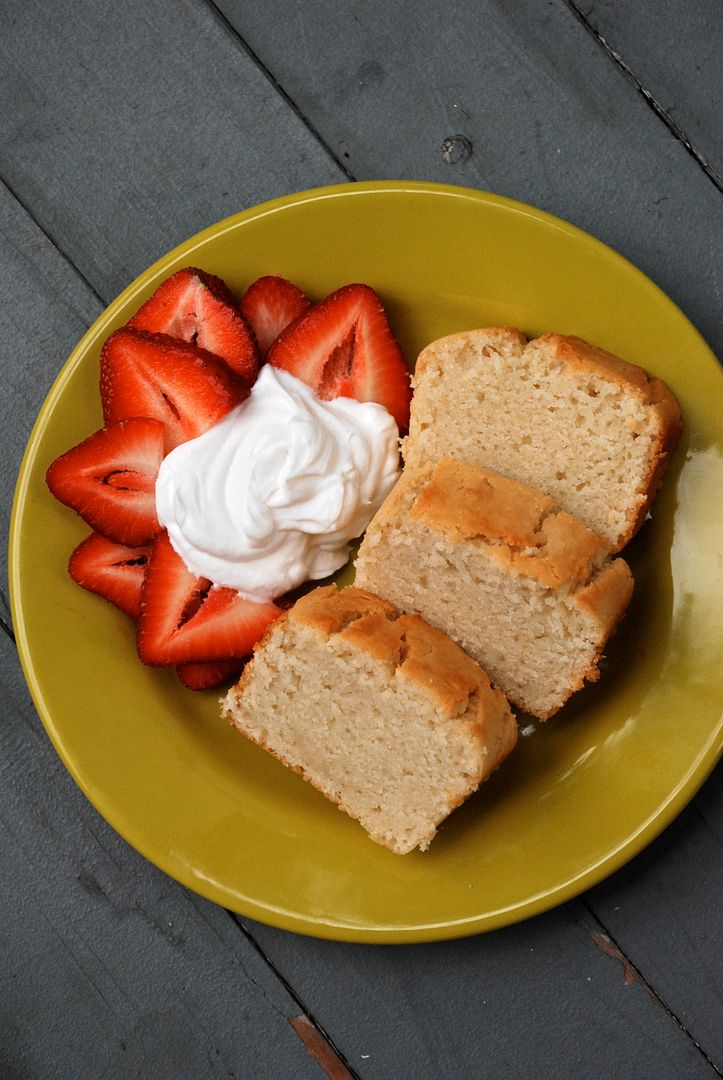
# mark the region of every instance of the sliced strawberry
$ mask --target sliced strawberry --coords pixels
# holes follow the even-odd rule
[[[211,662],[188,663],[177,666],[176,670],[179,680],[187,689],[198,691],[215,688],[232,679],[237,679],[242,669],[242,663],[236,659]]]
[[[201,348],[220,357],[251,386],[258,371],[258,352],[253,334],[246,320],[235,305],[232,295],[220,279],[195,268],[184,268],[166,280],[142,306],[128,323],[129,328],[155,333],[159,333],[197,345]]]
[[[402,431],[408,427],[411,392],[409,371],[399,344],[394,336],[378,296],[368,285],[350,284],[339,289],[290,325],[269,349],[268,362],[286,370],[311,386],[322,400],[346,395],[363,402],[376,402],[386,407]]]
[[[257,604],[242,598],[230,588],[214,588],[207,579],[197,578],[187,570],[181,558],[175,552],[166,533],[162,532],[154,545],[144,583],[138,629],[138,653],[143,662],[153,665],[177,665],[191,662],[223,660],[248,656],[270,623],[282,613],[272,602]]]
[[[242,297],[239,305],[241,312],[251,327],[258,343],[261,359],[265,358],[271,345],[287,326],[311,307],[311,302],[297,286],[281,276],[265,276],[258,279],[251,284]]]
[[[155,507],[155,481],[164,451],[164,425],[155,419],[134,417],[114,423],[98,431],[54,461],[47,470],[46,481],[51,491],[61,502],[77,511],[94,530],[119,543],[134,546],[149,542],[159,533]]]
[[[166,429],[166,451],[202,433],[248,396],[248,386],[217,357],[195,346],[163,335],[124,328],[108,337],[102,350],[100,388],[104,415],[107,423],[133,416],[152,417],[163,422]]]
[[[69,560],[68,569],[73,580],[82,587],[105,598],[132,618],[139,618],[142,584],[152,545],[137,546],[133,547],[114,543],[98,533],[93,533],[75,549]]]

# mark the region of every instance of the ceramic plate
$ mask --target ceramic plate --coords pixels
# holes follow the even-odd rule
[[[171,876],[224,907],[280,927],[317,936],[358,941],[399,942],[460,936],[506,925],[558,904],[597,882],[629,859],[665,827],[696,791],[720,755],[723,670],[720,662],[723,609],[720,554],[723,549],[721,370],[699,335],[672,302],[634,267],[592,237],[538,210],[484,193],[434,185],[389,182],[348,185],[289,196],[224,220],[178,247],[141,275],[90,329],[64,366],[38,418],[20,472],[12,527],[11,574],[14,622],[26,677],[49,735],[74,778],[98,810],[132,845]],[[409,358],[436,336],[493,323],[515,325],[532,335],[549,330],[578,334],[667,380],[682,404],[686,428],[651,519],[626,552],[637,582],[633,606],[608,651],[602,678],[545,725],[528,731],[505,766],[442,827],[428,854],[394,855],[369,841],[361,828],[219,718],[216,693],[194,694],[181,687],[172,671],[145,669],[135,658],[133,624],[111,606],[74,586],[66,574],[67,555],[88,531],[82,521],[48,495],[43,476],[50,461],[102,425],[98,388],[98,355],[103,342],[171,272],[190,263],[223,277],[237,294],[258,275],[282,272],[317,299],[345,282],[366,281],[379,291]]]

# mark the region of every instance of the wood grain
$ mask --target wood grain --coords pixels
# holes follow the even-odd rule
[[[626,956],[631,958],[648,983],[723,1075],[723,939],[719,901],[723,894],[723,769],[720,765],[695,800],[660,838],[629,865],[586,895],[587,902]]]
[[[0,956],[0,1074],[4,1078],[68,1077],[95,1080],[99,1077],[214,1078],[250,1075],[271,1080],[289,1076],[319,1080],[318,1065],[288,1024],[300,1009],[226,912],[175,884],[129,848],[92,809],[70,779],[50,745],[31,704],[10,642],[0,641],[0,691],[5,708],[0,733],[2,796],[0,800]]]
[[[653,0],[638,0],[634,5],[621,0],[570,0],[570,6],[576,10],[601,43],[628,72],[648,97],[651,108],[658,109],[664,120],[679,137],[684,140],[715,183],[723,190],[723,131],[721,127],[723,108],[723,81],[720,76],[721,56],[723,52],[723,20],[719,0],[702,0],[694,5],[670,4],[661,5]]]
[[[544,1080],[578,1076],[591,1080],[609,1080],[609,1076],[653,1080],[674,1080],[712,1077],[710,1064],[660,1001],[651,995],[643,980],[627,978],[617,958],[600,948],[601,927],[580,901],[514,927],[461,941],[402,947],[366,947],[305,940],[253,923],[252,932],[282,974],[306,1000],[314,1000],[315,1017],[344,1050],[345,1056],[366,1080],[430,1078],[445,1080],[490,1075],[499,1080],[531,1076]]]
[[[344,180],[344,173],[209,7],[193,0],[164,0],[151,4],[130,0],[122,5],[98,4],[91,0],[65,0],[51,5],[32,0],[27,4],[15,4],[0,42],[0,95],[14,107],[0,111],[1,176],[86,279],[107,303],[157,257],[193,233],[225,216],[287,191]]]
[[[3,441],[3,452],[0,456],[0,531],[7,537],[14,489],[23,452],[36,416],[51,385],[71,349],[103,307],[100,301],[33,221],[7,188],[0,185],[0,337],[4,345],[0,367],[0,429]],[[5,592],[7,577],[7,545],[0,548],[0,591]],[[7,602],[3,599],[0,611],[9,622]]]
[[[723,206],[717,189],[562,0],[541,5],[532,0],[509,5],[505,0],[459,0],[451,18],[444,4],[389,5],[380,0],[351,4],[341,32],[335,32],[333,49],[326,46],[330,27],[340,28],[334,0],[309,0],[301,6],[275,0],[259,6],[236,0],[218,0],[219,8],[321,136],[358,179],[396,177],[445,181],[487,189],[542,207],[586,229],[634,261],[678,302],[712,345],[723,355],[723,322],[720,317],[722,267],[720,247],[715,238],[723,226]],[[447,140],[462,136],[472,149],[470,153],[449,152]],[[696,49],[697,34],[679,45],[689,57]],[[717,66],[709,65],[708,78],[717,78]],[[682,19],[689,8],[674,4]]]

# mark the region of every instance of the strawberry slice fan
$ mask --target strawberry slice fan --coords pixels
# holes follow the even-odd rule
[[[68,566],[70,576],[78,585],[108,600],[131,618],[138,619],[141,607],[141,592],[146,568],[152,548],[151,544],[134,547],[116,543],[97,533],[93,533],[73,551]]]
[[[238,307],[226,285],[219,278],[191,266],[167,278],[124,328],[108,337],[101,352],[100,393],[106,426],[55,460],[45,475],[52,494],[79,514],[94,531],[72,552],[67,569],[76,584],[103,597],[137,622],[137,653],[147,665],[175,667],[182,685],[195,690],[209,689],[238,676],[246,656],[283,609],[275,603],[256,604],[189,572],[156,519],[155,482],[163,457],[176,446],[203,433],[249,396],[262,357],[306,382],[324,399],[348,396],[385,405],[403,431],[408,426],[411,391],[408,368],[377,294],[366,284],[345,285],[316,306],[291,282],[275,275],[258,278],[245,292]]]
[[[138,620],[141,613],[141,599],[144,581],[153,545],[130,547],[116,543],[97,533],[93,533],[75,549],[70,558],[68,568],[71,577],[77,584],[109,601],[134,620]],[[217,687],[240,674],[243,664],[241,657],[206,662],[200,661],[177,665],[177,675],[186,688],[197,691]],[[207,588],[207,583],[198,579],[193,579],[200,598]],[[258,624],[265,629],[269,622],[263,617]],[[185,613],[190,616],[192,604]]]
[[[288,326],[270,348],[267,361],[306,382],[324,400],[342,396],[383,405],[392,415],[401,431],[408,429],[410,401],[410,373],[400,346],[392,331],[385,312],[375,291],[365,284],[350,284],[339,289]]]
[[[243,662],[235,659],[225,660],[226,661],[188,663],[175,667],[178,677],[183,686],[190,690],[200,691],[217,687],[232,680],[236,681],[240,675],[243,668]]]

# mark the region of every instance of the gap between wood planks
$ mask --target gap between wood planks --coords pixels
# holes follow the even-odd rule
[[[604,925],[594,911],[588,900],[583,895],[581,902],[598,928],[588,928],[593,942],[597,949],[609,958],[618,962],[622,966],[625,987],[636,983],[640,985],[653,1003],[662,1009],[692,1043],[716,1076],[723,1078],[723,1074],[679,1018],[622,950],[619,944]]]
[[[0,627],[15,645],[16,642],[15,635],[13,630],[6,620],[0,615]],[[7,602],[3,593],[1,598],[4,606]]]
[[[247,928],[240,916],[227,909],[227,913],[249,943],[301,1010],[301,1014],[288,1018],[288,1022],[309,1053],[314,1058],[330,1080],[362,1080],[321,1025],[315,1018],[294,989],[276,967]]]
[[[63,261],[84,284],[104,310],[113,298],[107,299],[103,298],[81,271],[66,254],[63,249],[44,225],[39,221],[37,217],[14,189],[3,176],[0,176],[0,183],[23,210],[27,216],[45,237],[57,252]]]
[[[693,145],[685,133],[626,63],[621,55],[614,50],[607,40],[593,25],[573,0],[561,0],[611,60],[623,73],[658,119],[665,125],[673,136],[684,148],[718,190],[723,193],[723,179],[708,163],[703,156]],[[278,81],[270,70],[218,7],[213,0],[203,0],[230,36],[252,60],[317,141],[351,182],[357,179]]]
[[[241,47],[266,78],[288,106],[301,121],[310,133],[343,173],[350,182],[357,179],[324,139],[309,119],[301,110],[268,68],[226,17],[213,0],[204,0],[207,6],[236,45]]]
[[[684,132],[676,123],[667,111],[644,85],[620,54],[616,52],[607,40],[596,28],[573,0],[562,0],[568,8],[606,54],[620,69],[628,80],[635,88],[658,119],[662,121],[676,140],[678,140],[718,190],[723,193],[723,178],[708,163],[692,144]]]

